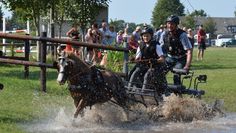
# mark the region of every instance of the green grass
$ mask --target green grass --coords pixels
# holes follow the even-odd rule
[[[69,109],[73,110],[73,103],[71,98],[65,86],[59,86],[56,82],[56,78],[57,74],[56,70],[51,69],[47,69],[47,93],[40,92],[40,84],[39,77],[40,69],[36,67],[30,67],[30,75],[29,79],[24,79],[23,66],[17,65],[12,65],[0,64],[0,83],[3,83],[5,87],[3,91],[0,92],[0,133],[25,133],[26,131],[20,125],[30,123],[34,121],[49,117],[51,115],[50,111],[59,107],[65,107]],[[200,84],[199,87],[205,90],[206,94],[202,98],[207,102],[211,102],[217,99],[224,99],[225,103],[225,110],[229,112],[236,112],[236,105],[235,107],[236,99],[236,80],[236,48],[208,48],[206,51],[204,61],[196,61],[196,48],[194,51],[192,69],[194,69],[195,75],[200,74],[208,74],[208,80],[206,84]]]

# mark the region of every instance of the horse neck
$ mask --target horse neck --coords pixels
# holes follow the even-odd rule
[[[74,65],[73,68],[70,68],[71,74],[69,76],[69,83],[74,85],[78,85],[79,83],[80,82],[84,82],[82,81],[78,81],[82,79],[82,75],[83,76],[91,74],[91,70],[89,65],[85,64],[82,60],[78,59],[79,60],[76,60]]]

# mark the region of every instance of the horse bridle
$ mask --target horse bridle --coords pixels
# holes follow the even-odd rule
[[[75,61],[72,61],[74,60],[68,58],[63,55],[65,54],[63,54],[58,58],[59,62],[58,65],[59,69],[58,73],[63,75],[64,77],[68,78],[68,75],[74,75],[70,77],[70,79],[74,79],[78,80],[78,76],[82,75],[87,72],[85,71],[79,71],[81,72],[74,74],[76,73],[72,73],[74,72],[66,69],[72,69],[74,68],[70,68],[65,69],[67,65],[68,66],[72,66],[73,67],[74,63],[75,65]],[[64,80],[66,80],[65,78]]]

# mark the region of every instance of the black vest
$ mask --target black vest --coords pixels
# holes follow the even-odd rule
[[[156,46],[157,42],[155,41],[151,41],[148,48],[146,45],[146,43],[145,45],[143,41],[140,45],[140,47],[139,45],[142,55],[142,57],[140,58],[145,59],[158,59],[159,57],[156,52]]]
[[[187,51],[185,50],[184,49],[184,48],[180,40],[180,36],[184,31],[181,29],[177,29],[175,34],[171,34],[168,32],[166,37],[165,38],[165,45],[167,45],[168,54],[170,54],[172,56],[185,56]]]

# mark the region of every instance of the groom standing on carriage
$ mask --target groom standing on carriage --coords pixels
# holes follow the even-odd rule
[[[153,36],[153,31],[151,28],[145,27],[145,28],[141,33],[141,37],[142,41],[137,50],[135,59],[137,63],[132,71],[131,69],[129,81],[128,88],[132,88],[133,87],[135,82],[143,81],[142,88],[142,92],[143,90],[144,94],[146,89],[150,89],[150,84],[154,84],[157,86],[153,89],[159,93],[157,94],[164,94],[165,91],[167,87],[167,83],[165,69],[165,60],[162,49],[159,44],[158,42],[154,41]],[[156,83],[151,83],[149,82],[153,79],[153,75],[154,76],[156,80],[154,82]]]

